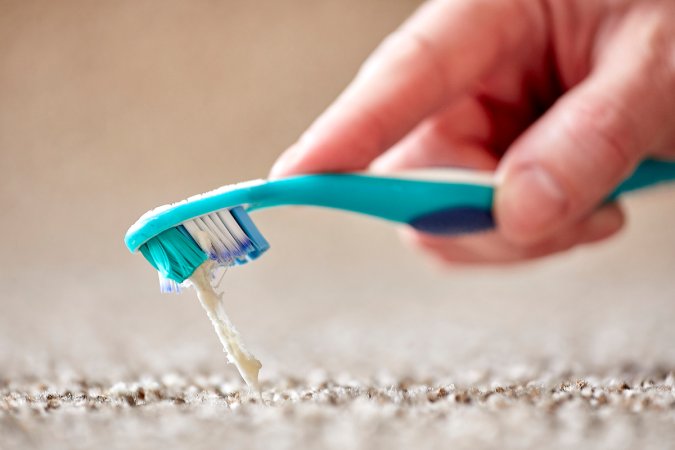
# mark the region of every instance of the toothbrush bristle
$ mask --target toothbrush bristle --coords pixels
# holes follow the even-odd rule
[[[177,226],[163,231],[142,245],[139,249],[142,254],[159,273],[163,277],[181,283],[193,273],[208,257],[193,238],[185,230],[183,226]],[[163,285],[162,289],[171,289],[174,285]]]
[[[172,279],[166,278],[160,273],[158,272],[159,281],[160,287],[160,293],[172,293],[176,294],[181,292],[181,284]]]
[[[235,218],[230,210],[222,210],[213,213],[195,218],[182,224],[186,230],[199,245],[209,256],[209,258],[224,266],[229,266],[237,264],[242,264],[250,260],[249,255],[258,251],[253,241]]]
[[[269,245],[242,207],[235,207],[200,216],[159,234],[145,244],[140,249],[144,256],[159,271],[160,291],[166,293],[177,293],[181,291],[181,285],[206,258],[216,261],[217,266],[224,268],[245,263],[255,259],[268,249]],[[222,280],[222,271],[213,271],[218,275]]]

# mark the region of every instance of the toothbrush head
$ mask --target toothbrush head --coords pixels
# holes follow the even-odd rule
[[[233,208],[220,210],[188,220],[179,225],[161,232],[140,246],[139,250],[148,261],[159,272],[161,292],[179,292],[181,283],[191,276],[195,269],[208,260],[212,260],[217,266],[226,267],[243,264],[257,258],[268,249],[269,245],[241,205]]]

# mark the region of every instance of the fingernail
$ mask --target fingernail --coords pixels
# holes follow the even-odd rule
[[[386,153],[381,156],[377,158],[371,163],[369,167],[369,171],[376,173],[382,173],[391,172],[393,166],[394,168],[396,163],[392,164],[393,159],[389,153]]]
[[[545,169],[538,167],[529,167],[507,174],[504,178],[503,183],[497,192],[497,219],[499,225],[507,236],[517,241],[528,242],[536,241],[552,231],[565,215],[568,202],[564,191],[555,179]]]
[[[273,165],[269,173],[269,179],[279,178],[285,176],[297,158],[297,145],[293,145],[282,154]]]
[[[622,228],[624,221],[623,215],[619,209],[613,206],[606,206],[590,216],[586,231],[588,240],[597,240],[612,235],[617,231]]]

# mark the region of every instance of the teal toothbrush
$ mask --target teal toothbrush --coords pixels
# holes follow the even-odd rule
[[[173,291],[205,261],[211,259],[224,266],[241,264],[256,258],[268,249],[269,245],[250,218],[247,213],[264,208],[287,205],[306,205],[333,208],[364,214],[407,225],[424,232],[438,234],[456,234],[484,231],[495,227],[492,213],[493,197],[496,186],[490,174],[441,169],[429,169],[391,175],[377,175],[365,173],[304,175],[274,180],[259,180],[223,187],[178,203],[157,208],[143,215],[127,232],[124,241],[131,252],[140,251],[161,275],[162,291]],[[647,160],[608,197],[609,201],[625,193],[675,179],[675,162]]]

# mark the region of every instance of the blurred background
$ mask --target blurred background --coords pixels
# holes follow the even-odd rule
[[[167,373],[218,374],[239,384],[235,368],[227,364],[213,330],[191,291],[173,297],[159,295],[156,274],[140,255],[130,255],[123,244],[125,230],[143,211],[232,182],[264,177],[278,154],[290,144],[348,83],[368,53],[420,3],[412,0],[270,1],[65,1],[55,2],[0,0],[0,378],[45,380],[86,377],[104,382]],[[406,377],[464,384],[589,374],[609,377],[628,371],[672,370],[675,359],[675,213],[672,190],[660,189],[627,199],[629,223],[619,238],[532,264],[508,268],[437,268],[399,243],[393,226],[376,221],[325,210],[283,209],[258,212],[254,217],[273,249],[259,261],[227,273],[227,310],[252,351],[263,363],[261,379],[269,389],[286,377],[301,377],[319,370],[322,376],[395,379]]]

